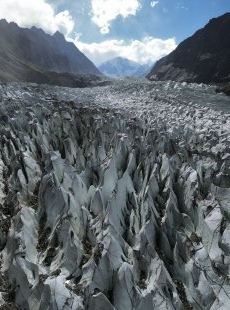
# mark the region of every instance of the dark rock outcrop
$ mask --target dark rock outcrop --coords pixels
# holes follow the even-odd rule
[[[230,56],[230,13],[227,13],[219,17],[211,19],[205,27],[199,30],[192,36],[183,41],[175,50],[165,57],[159,60],[148,75],[148,78],[152,80],[169,80],[205,83],[225,83],[230,82]]]
[[[68,83],[71,84],[73,79],[73,75],[80,74],[95,74],[100,75],[101,73],[87,57],[82,53],[78,49],[73,43],[66,41],[64,37],[60,32],[56,32],[53,36],[46,34],[43,30],[33,27],[30,29],[18,27],[15,23],[9,23],[4,20],[0,20],[0,81],[4,82],[13,81],[19,81],[45,83],[52,83],[56,80],[58,85],[63,79],[63,73],[66,79],[68,75]],[[55,71],[55,75],[51,73]],[[60,77],[57,73],[61,73]]]
[[[222,92],[229,96],[230,96],[230,83],[224,84],[223,83],[218,85],[217,84],[216,92],[218,93]]]

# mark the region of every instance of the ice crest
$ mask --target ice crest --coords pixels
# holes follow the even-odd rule
[[[33,84],[2,84],[0,95],[1,142],[0,163],[0,248],[1,252],[0,305],[30,309],[139,309],[227,309],[229,305],[229,263],[230,243],[229,236],[230,224],[229,203],[230,106],[229,98],[216,93],[213,86],[170,82],[150,82],[144,79],[128,78],[115,80],[111,85],[81,89],[72,89]]]

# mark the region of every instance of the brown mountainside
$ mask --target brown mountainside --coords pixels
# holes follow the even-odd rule
[[[63,79],[65,82],[65,86],[75,86],[76,75],[83,74],[92,74],[101,75],[101,73],[89,59],[82,53],[77,48],[73,43],[66,41],[64,37],[60,32],[56,32],[53,36],[46,34],[43,30],[33,27],[30,29],[18,27],[15,23],[9,23],[4,20],[0,20],[0,81],[4,82],[13,81],[35,82],[42,83],[62,84]]]

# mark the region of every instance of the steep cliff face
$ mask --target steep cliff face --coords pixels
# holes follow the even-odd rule
[[[192,36],[184,41],[171,53],[158,61],[151,71],[148,76],[152,80],[169,80],[193,82],[214,83],[221,83],[230,81],[230,32],[229,33],[230,25],[230,13],[227,13],[222,16],[213,19],[203,28],[199,30]]]
[[[0,20],[0,81],[37,81],[41,80],[46,82],[50,79],[46,75],[45,71],[60,73],[78,74],[81,73],[102,74],[84,54],[80,52],[74,44],[66,41],[64,37],[61,33],[57,32],[52,36],[45,33],[40,29],[33,27],[31,29],[21,28],[14,23],[8,23],[4,20]]]
[[[40,310],[61,309],[117,310],[170,309],[200,309],[204,310],[229,309],[230,245],[230,168],[230,126],[229,99],[221,94],[216,94],[213,87],[172,83],[140,81],[129,78],[104,87],[78,90],[44,86],[12,84],[0,86],[0,258],[1,265],[0,280],[0,303],[4,308]],[[224,113],[214,108],[221,103]]]

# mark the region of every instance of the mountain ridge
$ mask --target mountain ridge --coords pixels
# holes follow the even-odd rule
[[[230,69],[230,61],[229,57],[230,51],[230,13],[227,13],[219,17],[211,19],[205,26],[197,31],[192,35],[179,44],[177,48],[169,54],[158,61],[147,76],[151,80],[170,80],[191,82],[204,83],[223,83],[230,82],[230,77],[229,73]]]
[[[14,22],[9,23],[5,20],[0,20],[0,64],[1,68],[0,73],[0,81],[5,82],[13,81],[34,82],[40,82],[49,83],[51,72],[55,72],[60,74],[60,79],[63,74],[69,75],[70,85],[74,75],[83,74],[92,74],[101,75],[101,73],[89,59],[71,42],[66,41],[63,34],[57,31],[54,35],[47,34],[41,29],[35,27],[29,28],[21,28]],[[59,77],[56,73],[57,84],[59,79]]]
[[[102,63],[98,68],[102,73],[108,76],[113,77],[135,76],[144,76],[150,71],[151,67],[150,65],[146,64],[142,65],[129,59],[124,57],[118,56]]]

